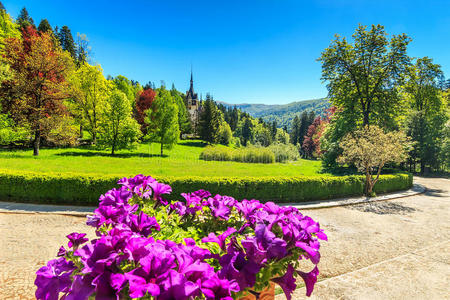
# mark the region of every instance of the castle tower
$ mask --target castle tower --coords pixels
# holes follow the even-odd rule
[[[191,70],[190,87],[188,91],[186,93],[186,98],[187,108],[190,115],[191,122],[193,125],[195,131],[196,126],[198,122],[199,114],[201,107],[200,108],[200,103],[198,98],[198,94],[194,92],[193,81],[193,77],[192,68]]]

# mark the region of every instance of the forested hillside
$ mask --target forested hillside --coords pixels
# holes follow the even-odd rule
[[[315,99],[302,101],[298,101],[282,105],[253,104],[237,104],[236,107],[256,118],[263,118],[263,120],[270,123],[276,121],[279,128],[286,126],[291,129],[293,119],[296,115],[300,115],[304,111],[313,111],[317,115],[323,115],[326,109],[329,108],[329,101],[325,98],[318,99]],[[223,103],[226,106],[233,107],[233,104]]]

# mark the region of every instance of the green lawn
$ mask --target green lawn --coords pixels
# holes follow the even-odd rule
[[[300,160],[292,163],[256,164],[234,162],[200,161],[199,156],[205,145],[199,141],[182,141],[171,150],[165,150],[165,157],[159,157],[159,144],[142,144],[135,150],[119,151],[115,157],[111,157],[108,151],[98,151],[93,149],[81,148],[41,149],[39,157],[33,157],[32,150],[0,150],[0,169],[6,169],[41,172],[65,172],[99,174],[108,174],[122,176],[129,176],[141,173],[147,175],[183,176],[187,175],[209,177],[239,177],[243,176],[256,177],[269,176],[328,175],[330,174],[320,174],[321,165],[320,161]]]

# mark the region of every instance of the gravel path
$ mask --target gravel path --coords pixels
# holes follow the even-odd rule
[[[322,259],[319,265],[321,276],[311,299],[449,299],[450,265],[450,181],[445,179],[435,179],[415,178],[416,182],[425,185],[429,190],[425,194],[394,200],[350,206],[312,210],[304,210],[304,213],[319,221],[329,237],[329,242],[322,244]],[[84,224],[85,218],[81,217],[45,214],[0,213],[0,299],[34,299],[34,272],[48,260],[54,258],[60,245],[66,244],[65,235],[72,232],[88,232],[90,238],[94,236],[93,230]],[[303,299],[305,294],[304,288],[299,288],[292,299]],[[307,264],[304,269],[311,268]],[[285,298],[280,294],[279,299]]]

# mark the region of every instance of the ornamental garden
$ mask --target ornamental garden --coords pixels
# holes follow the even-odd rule
[[[297,285],[306,285],[306,295],[310,297],[319,274],[320,243],[327,241],[326,228],[293,207],[282,204],[363,195],[368,196],[411,188],[413,173],[449,172],[450,164],[450,131],[448,105],[450,88],[439,65],[430,57],[414,58],[409,56],[408,47],[412,40],[407,34],[389,35],[381,25],[358,26],[349,38],[336,37],[317,59],[322,64],[322,80],[327,86],[329,97],[309,103],[307,109],[297,110],[302,104],[290,105],[284,113],[260,116],[235,106],[217,101],[208,93],[204,99],[195,92],[192,71],[189,88],[186,93],[164,84],[140,83],[124,76],[105,76],[100,65],[91,63],[89,41],[86,35],[78,35],[75,40],[68,26],[53,29],[45,18],[37,26],[25,8],[14,21],[3,7],[0,11],[0,198],[10,201],[95,206],[94,214],[88,216],[86,224],[95,228],[97,239],[88,240],[85,233],[67,233],[68,243],[55,250],[58,256],[36,271],[36,299],[135,299],[237,299],[255,297],[278,286],[289,300]],[[311,261],[311,269],[300,269],[299,260]]]

